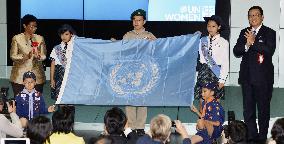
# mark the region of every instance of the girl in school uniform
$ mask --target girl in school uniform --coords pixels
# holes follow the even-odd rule
[[[64,74],[67,61],[70,57],[70,55],[68,55],[68,51],[70,51],[71,50],[72,40],[74,38],[75,32],[73,28],[69,25],[64,23],[58,31],[58,33],[62,41],[60,44],[54,47],[50,55],[51,63],[50,73],[51,85],[50,83],[51,89],[51,98],[56,100],[60,91],[61,86]]]
[[[225,92],[224,90],[224,86],[229,70],[229,44],[227,40],[220,36],[220,32],[224,29],[224,25],[222,20],[219,16],[213,15],[210,17],[205,18],[205,20],[207,24],[207,29],[208,35],[204,37],[201,38],[200,46],[199,51],[199,58],[200,56],[199,63],[197,69],[198,73],[197,80],[195,87],[195,92],[194,94],[196,99],[200,99],[200,105],[202,101],[201,97],[201,93],[202,85],[209,82],[213,82],[217,85],[217,90],[215,92],[215,98],[219,100],[220,98],[224,97]]]

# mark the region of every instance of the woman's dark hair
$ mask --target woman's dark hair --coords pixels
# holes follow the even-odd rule
[[[52,125],[50,119],[44,116],[38,116],[29,121],[27,128],[27,137],[31,140],[31,144],[41,144],[45,142],[50,140],[48,138],[52,130]]]
[[[63,106],[58,110],[53,113],[52,119],[53,129],[53,133],[63,133],[67,134],[71,132],[73,132],[74,122],[74,113],[73,108],[68,108],[71,106]]]
[[[72,34],[75,35],[76,33],[72,26],[68,24],[63,24],[58,30],[58,35],[61,36],[61,34],[62,34],[68,31]]]
[[[37,18],[34,16],[30,14],[26,14],[22,19],[22,24],[28,25],[30,22],[37,22]]]
[[[284,118],[279,118],[281,119],[277,119],[273,126],[271,130],[271,134],[274,141],[275,140],[277,144],[281,144],[284,143]]]
[[[211,17],[204,17],[204,19],[207,25],[209,21],[215,21],[218,26],[221,26],[221,28],[217,31],[220,32],[226,29],[226,26],[224,22],[221,17],[216,15],[212,15]]]
[[[118,135],[123,134],[124,128],[127,121],[127,119],[125,113],[119,108],[115,107],[106,112],[104,118],[104,123],[107,131],[109,135],[113,134],[117,134]]]

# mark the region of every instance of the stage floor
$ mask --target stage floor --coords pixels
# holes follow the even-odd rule
[[[76,121],[75,129],[76,129],[79,135],[84,134],[92,133],[95,134],[99,134],[103,128],[103,121],[104,113],[113,106],[94,106],[80,105],[76,105],[75,121]],[[162,113],[167,115],[171,117],[171,119],[178,119],[182,121],[186,126],[190,134],[195,134],[195,123],[197,119],[196,115],[190,111],[189,107],[148,107],[148,111],[147,124],[148,124],[151,118],[156,115]],[[242,96],[241,92],[241,88],[237,86],[228,86],[225,88],[226,92],[225,99],[220,101],[223,105],[226,112],[226,114],[228,110],[235,111],[236,119],[241,120],[243,119]],[[277,117],[283,117],[284,113],[283,108],[284,110],[284,88],[274,88],[273,95],[271,103],[271,116],[270,128]],[[44,85],[44,95],[47,105],[52,105],[55,101],[50,98],[50,94],[49,81]],[[9,97],[12,97],[12,92],[11,87],[7,79],[0,79],[0,87],[6,86],[10,86],[9,93]],[[124,110],[124,106],[118,106],[121,108]],[[197,101],[194,101],[195,105],[197,105]],[[146,130],[148,129],[148,125],[146,125]],[[47,116],[51,117],[51,113]],[[227,121],[227,114],[226,119]]]

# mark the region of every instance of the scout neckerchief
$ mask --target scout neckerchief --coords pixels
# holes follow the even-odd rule
[[[212,49],[210,52],[208,46],[209,37],[207,35],[206,37],[202,37],[201,40],[201,50],[204,57],[207,63],[207,64],[211,70],[215,75],[218,79],[219,77],[221,68],[217,64],[213,58],[212,55]]]
[[[28,97],[28,102],[29,106],[28,109],[29,107],[28,114],[29,119],[30,121],[33,117],[34,111],[34,107],[33,103],[34,105],[33,94],[35,93],[35,89],[32,90],[32,92],[28,92],[28,90],[24,88],[23,92],[30,97]]]
[[[202,110],[201,118],[204,118],[206,113],[206,105],[214,100],[214,97],[209,97],[205,102],[204,100],[205,103]]]

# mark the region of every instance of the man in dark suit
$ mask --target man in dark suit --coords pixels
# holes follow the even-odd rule
[[[236,44],[233,50],[235,57],[242,57],[242,61],[240,66],[239,79],[239,83],[242,87],[243,101],[243,113],[245,122],[248,127],[248,140],[258,143],[264,143],[266,140],[268,131],[270,115],[270,103],[272,95],[274,79],[274,67],[272,61],[272,57],[274,53],[276,46],[276,32],[270,28],[263,25],[262,22],[264,18],[262,8],[258,6],[254,6],[249,9],[248,14],[248,18],[250,27],[243,29],[240,34]],[[258,120],[259,130],[258,132],[256,121],[256,106],[258,111]]]

